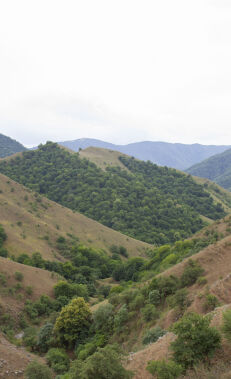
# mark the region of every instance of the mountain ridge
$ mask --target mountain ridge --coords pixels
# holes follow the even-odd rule
[[[231,149],[229,149],[220,154],[217,154],[201,162],[200,163],[189,168],[186,172],[192,175],[209,179],[220,185],[222,187],[230,191],[231,191]]]
[[[22,144],[15,140],[9,137],[2,134],[0,134],[0,158],[4,158],[4,157],[12,155],[19,152],[25,151],[27,150]]]
[[[191,144],[171,143],[159,141],[144,141],[131,143],[124,145],[118,145],[100,140],[87,138],[58,142],[59,144],[69,148],[76,152],[80,149],[85,149],[89,147],[96,147],[114,150],[134,157],[145,161],[149,160],[152,162],[161,166],[165,166],[174,168],[184,170],[205,159],[218,153],[221,153],[230,148],[230,145],[211,145]]]

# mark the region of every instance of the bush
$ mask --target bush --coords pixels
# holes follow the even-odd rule
[[[197,280],[204,272],[204,270],[197,262],[190,259],[187,264],[181,277],[181,286],[184,287],[193,285]]]
[[[136,310],[141,308],[141,306],[142,308],[145,302],[145,299],[143,295],[141,294],[137,294],[133,300],[129,304],[129,309],[132,310]]]
[[[88,290],[86,285],[80,284],[75,284],[77,283],[72,284],[64,281],[60,281],[54,286],[54,290],[55,298],[60,298],[58,297],[64,296],[68,298],[68,299],[72,299],[74,297],[83,297],[86,301],[88,298]]]
[[[17,281],[22,281],[24,277],[22,273],[20,272],[15,272],[14,276]]]
[[[37,332],[36,328],[32,327],[29,327],[25,329],[23,337],[23,344],[28,347],[33,351],[36,349],[37,341]]]
[[[121,363],[121,356],[116,347],[112,345],[108,345],[103,348],[99,348],[94,354],[89,357],[84,361],[80,361],[78,360],[74,361],[68,374],[70,379],[76,379],[74,378],[83,379],[120,379],[128,379],[132,377],[132,373],[124,369]]]
[[[204,304],[204,307],[205,311],[210,311],[214,310],[218,305],[219,307],[219,302],[216,296],[212,294],[208,294],[206,297]]]
[[[46,355],[46,358],[50,367],[58,374],[61,374],[66,372],[69,368],[69,358],[64,350],[55,348],[51,348]]]
[[[166,331],[161,328],[162,327],[157,326],[157,327],[151,329],[146,332],[143,338],[142,343],[145,345],[156,342],[158,339],[166,334]]]
[[[223,313],[223,320],[222,331],[223,331],[226,338],[230,343],[231,341],[231,308]]]
[[[1,248],[0,246],[0,256],[6,258],[8,257],[8,252],[5,248]]]
[[[106,332],[108,333],[112,331],[113,327],[114,317],[114,307],[110,304],[104,304],[106,305],[102,305],[93,313],[94,327],[95,331],[99,331]]]
[[[159,313],[154,305],[150,304],[146,304],[144,308],[141,309],[141,311],[144,321],[149,322],[147,321],[155,320],[159,317]]]
[[[27,367],[25,371],[25,379],[52,379],[52,373],[50,369],[46,366],[41,364],[36,361],[32,361]]]
[[[167,361],[163,360],[161,361],[150,361],[146,369],[153,375],[156,375],[158,379],[173,379],[178,378],[181,374],[183,370],[181,366],[173,361]]]
[[[172,328],[173,332],[177,335],[177,339],[171,344],[172,349],[174,353],[174,360],[185,368],[192,366],[200,361],[212,356],[217,348],[220,347],[221,338],[220,334],[216,328],[209,326],[210,322],[209,317],[204,317],[195,313],[191,313],[184,316],[181,320],[174,324]]]
[[[53,330],[54,325],[51,323],[46,323],[45,325],[41,327],[39,331],[38,336],[37,346],[39,351],[43,353],[46,353],[51,343]]]
[[[198,285],[202,286],[206,284],[207,283],[207,279],[205,277],[201,276],[199,278],[198,276],[197,283]]]
[[[124,304],[120,309],[115,316],[114,321],[114,327],[117,332],[120,332],[118,331],[122,330],[123,325],[128,321],[128,310],[126,304]]]
[[[170,305],[174,307],[179,307],[181,311],[182,310],[186,309],[190,304],[191,302],[188,297],[188,292],[184,287],[183,289],[177,290],[175,294],[169,300]]]
[[[159,290],[153,290],[149,292],[149,303],[157,306],[158,305],[160,304],[161,299]]]
[[[161,276],[153,279],[150,285],[150,290],[158,290],[160,294],[161,299],[165,299],[168,296],[174,294],[179,287],[179,279],[173,275],[169,275],[171,276]]]

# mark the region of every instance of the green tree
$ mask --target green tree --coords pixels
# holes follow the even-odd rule
[[[192,366],[202,360],[212,357],[216,349],[220,347],[221,339],[220,334],[216,328],[209,326],[210,320],[208,317],[204,317],[195,313],[191,313],[184,316],[181,320],[174,324],[172,328],[173,332],[177,335],[177,339],[171,344],[172,351],[173,349],[174,360],[181,365],[186,368]]]
[[[89,307],[86,303],[83,298],[79,297],[80,298],[75,298],[67,305],[61,310],[60,314],[57,319],[55,324],[54,329],[56,335],[61,344],[66,344],[73,347],[76,342],[81,343],[85,339],[89,332],[89,327],[90,329],[92,315]]]

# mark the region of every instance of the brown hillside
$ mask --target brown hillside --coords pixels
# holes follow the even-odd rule
[[[42,363],[45,363],[43,358],[37,356],[27,351],[22,347],[17,347],[9,342],[3,337],[2,333],[0,333],[0,378],[7,379],[23,378],[24,376],[23,374],[26,367],[32,360],[36,360]]]
[[[37,300],[41,295],[45,294],[53,298],[53,286],[57,283],[59,279],[58,275],[45,270],[24,265],[10,260],[5,258],[0,257],[0,275],[6,279],[6,284],[0,283],[0,314],[1,312],[1,306],[4,310],[3,314],[4,313],[10,313],[15,319],[22,309],[24,305],[24,301],[28,298],[31,300]],[[23,280],[19,282],[15,279],[14,272],[19,272],[23,274]],[[13,292],[9,292],[9,289],[13,289],[20,283],[22,288]],[[26,288],[32,287],[32,294],[28,296]]]
[[[68,233],[77,237],[85,245],[108,250],[111,245],[125,246],[131,256],[144,255],[145,249],[151,245],[145,243],[126,236],[84,216],[36,194],[10,179],[4,175],[0,175],[0,224],[2,224],[8,236],[7,241],[5,245],[11,254],[18,255],[22,253],[26,253],[30,254],[36,251],[40,252],[45,259],[60,259],[56,245],[56,241],[59,236],[67,237]]]

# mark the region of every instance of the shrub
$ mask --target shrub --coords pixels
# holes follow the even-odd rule
[[[149,295],[149,303],[157,306],[158,305],[160,304],[161,299],[159,290],[152,290],[151,292],[150,290],[148,297]]]
[[[181,374],[183,370],[181,366],[173,361],[167,361],[163,360],[161,361],[150,361],[146,369],[153,375],[156,375],[158,379],[173,379],[178,378]]]
[[[198,285],[202,286],[206,284],[207,283],[207,279],[205,277],[201,276],[199,278],[198,276],[197,283]]]
[[[177,335],[177,338],[171,345],[174,355],[174,360],[185,368],[192,366],[200,361],[212,356],[217,348],[220,347],[220,343],[221,339],[220,333],[213,327],[209,326],[210,321],[208,317],[204,317],[195,313],[191,313],[184,316],[181,320],[174,324],[172,328],[173,332]]]
[[[25,379],[52,379],[52,374],[50,369],[46,366],[41,364],[36,361],[32,361],[27,367],[25,371]]]
[[[208,294],[206,297],[204,304],[204,307],[205,311],[210,311],[214,310],[218,305],[219,307],[219,302],[216,296],[212,294]]]
[[[114,321],[114,327],[117,332],[119,332],[122,328],[124,324],[128,321],[128,310],[126,304],[124,304],[120,309],[115,316]]]
[[[29,327],[25,329],[23,337],[23,344],[28,347],[29,347],[31,351],[35,350],[37,342],[37,332],[36,328],[32,327]]]
[[[14,276],[17,281],[22,281],[24,276],[23,275],[21,272],[15,272]]]
[[[64,296],[68,298],[68,299],[72,299],[74,297],[83,297],[86,301],[88,298],[88,293],[87,286],[82,284],[75,284],[77,283],[72,284],[64,281],[60,281],[54,286],[54,290],[55,298],[57,298],[61,296]]]
[[[155,320],[159,317],[159,313],[154,305],[150,304],[146,304],[144,308],[141,309],[142,314],[144,321],[149,322],[147,321]]]
[[[158,290],[162,299],[163,299],[170,295],[174,294],[179,287],[179,279],[173,275],[169,275],[171,276],[161,276],[153,279],[150,285],[150,290]]]
[[[142,343],[145,345],[156,342],[158,339],[166,334],[166,331],[161,328],[162,327],[157,326],[157,327],[151,329],[146,332],[143,338]]]
[[[231,341],[231,308],[223,313],[223,320],[222,331],[223,331],[226,338],[230,343]]]
[[[53,330],[54,325],[53,324],[48,322],[49,323],[47,323],[39,329],[37,345],[39,351],[43,353],[46,353],[51,343]]]
[[[61,374],[66,372],[69,368],[69,358],[64,350],[55,348],[51,348],[46,355],[46,358],[50,367],[58,374]]]
[[[175,294],[169,300],[170,305],[174,307],[178,307],[182,310],[186,309],[189,306],[191,302],[188,297],[188,292],[184,287],[183,289],[177,290]]]
[[[144,305],[145,301],[145,299],[143,295],[141,294],[137,294],[134,299],[133,299],[131,303],[130,301],[129,308],[131,310],[136,310],[140,308]]]
[[[116,347],[112,345],[108,345],[103,348],[99,348],[94,354],[89,357],[84,361],[80,361],[78,360],[74,361],[69,372],[69,379],[76,379],[74,378],[83,379],[109,379],[128,379],[132,377],[132,373],[124,369],[121,363],[121,356]]]
[[[187,264],[181,277],[181,286],[184,287],[193,285],[197,280],[204,272],[204,270],[197,262],[190,259]]]
[[[5,248],[1,248],[0,246],[0,256],[6,258],[8,257],[8,252]]]
[[[101,305],[94,313],[93,315],[94,325],[95,330],[98,331],[108,332],[112,331],[114,319],[113,313],[114,315],[114,307],[110,304],[104,304],[106,305]]]
[[[86,337],[88,335],[91,322],[91,312],[89,306],[85,303],[84,299],[79,297],[80,298],[75,298],[67,305],[61,310],[60,314],[57,319],[55,325],[54,330],[61,344],[67,344],[71,347],[78,341],[80,344]]]

